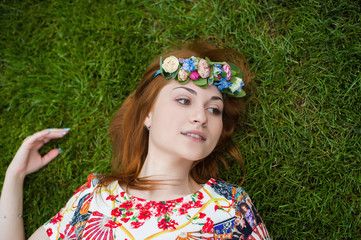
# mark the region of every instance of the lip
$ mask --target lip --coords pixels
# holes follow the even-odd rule
[[[187,131],[181,132],[181,134],[191,139],[191,140],[204,142],[205,140],[206,142],[206,137],[204,133],[199,131],[191,130],[193,131]],[[197,136],[194,136],[195,135]]]

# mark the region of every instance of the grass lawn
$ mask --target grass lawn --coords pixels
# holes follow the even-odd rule
[[[173,1],[90,1],[24,1],[0,1],[0,4],[0,165],[0,188],[2,185],[6,169],[24,137],[45,128],[66,127],[72,128],[68,137],[44,146],[43,152],[55,147],[62,147],[63,154],[41,171],[26,178],[24,198],[24,218],[27,237],[60,209],[91,172],[109,173],[111,150],[107,134],[110,120],[125,98],[135,87],[148,63],[170,46],[214,35],[219,37],[226,47],[237,49],[247,57],[254,74],[255,92],[249,98],[249,119],[246,125],[239,129],[235,137],[245,160],[247,175],[243,186],[253,199],[273,239],[361,239],[361,233],[361,66],[361,4],[351,0],[311,0],[297,1],[279,0],[261,1],[253,0]],[[222,178],[235,184],[241,181],[240,168],[235,166],[228,172],[223,171]]]

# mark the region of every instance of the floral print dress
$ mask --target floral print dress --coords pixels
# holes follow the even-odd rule
[[[98,176],[92,173],[88,178],[88,182],[78,189],[63,209],[47,222],[44,227],[50,239],[59,240],[68,240],[91,239],[101,240],[164,239],[170,240],[203,239],[255,239],[259,240],[270,239],[269,235],[265,226],[247,194],[242,188],[219,180],[211,179],[198,191],[190,195],[170,201],[151,201],[135,197],[128,194],[115,182],[105,187],[98,184]]]

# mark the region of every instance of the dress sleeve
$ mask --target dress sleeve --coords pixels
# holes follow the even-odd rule
[[[265,225],[258,212],[253,204],[251,199],[249,195],[241,188],[237,188],[234,193],[235,207],[236,213],[235,220],[234,231],[233,235],[238,236],[242,239],[271,239]],[[250,238],[251,235],[254,238]]]
[[[43,226],[47,234],[51,240],[71,239],[79,239],[78,237],[82,234],[85,224],[88,219],[90,215],[89,211],[90,204],[93,198],[94,189],[98,184],[98,178],[96,174],[92,174],[88,176],[88,181],[78,189],[62,209],[53,217],[47,222]]]

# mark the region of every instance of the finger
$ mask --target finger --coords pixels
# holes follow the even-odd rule
[[[31,148],[33,148],[38,149],[51,140],[54,139],[62,138],[63,137],[68,133],[69,129],[47,129],[36,133],[28,137],[24,142],[24,144],[28,145],[29,150]]]
[[[47,153],[47,154],[42,157],[42,161],[44,166],[48,164],[50,162],[61,153],[61,149],[52,149],[52,150]]]
[[[46,143],[53,139],[56,139],[61,138],[68,134],[69,130],[70,129],[53,129],[49,130],[46,130],[50,132],[50,133],[51,134],[45,135],[39,138],[39,141],[42,141]]]

